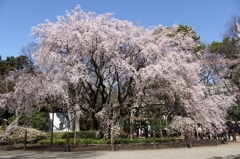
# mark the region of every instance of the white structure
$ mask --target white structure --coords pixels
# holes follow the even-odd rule
[[[53,131],[56,132],[62,132],[66,131],[65,132],[69,130],[70,128],[68,119],[66,114],[64,113],[54,113],[54,117],[53,118],[54,118]],[[49,113],[49,116],[50,118],[48,130],[51,131],[52,126],[52,113]]]

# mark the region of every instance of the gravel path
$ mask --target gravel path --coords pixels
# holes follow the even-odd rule
[[[56,152],[42,151],[44,152],[36,151],[28,151],[16,150],[8,151],[0,149],[0,159],[7,159],[11,158],[18,159],[25,159],[29,158],[34,159],[48,159],[46,158],[62,159],[66,158],[73,159],[77,158],[84,159],[161,159],[217,159],[240,159],[240,142],[235,143],[221,144],[217,146],[192,147],[194,148],[172,148],[168,149],[146,150],[112,151],[103,151],[89,152],[85,151],[61,152]]]

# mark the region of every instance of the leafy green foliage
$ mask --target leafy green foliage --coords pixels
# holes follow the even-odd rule
[[[237,58],[238,51],[237,50],[237,41],[235,39],[225,38],[224,38],[222,42],[218,42],[214,41],[209,45],[209,48],[210,52],[223,54],[228,58],[233,58],[233,59]]]
[[[209,46],[210,53],[211,52],[213,52],[218,53],[220,49],[221,42],[213,41]]]
[[[192,28],[188,26],[184,25],[179,25],[176,31],[177,33],[180,32],[185,32],[186,33],[192,30]]]
[[[195,53],[202,51],[205,49],[205,45],[199,44],[201,45],[196,46],[192,48],[192,51]]]
[[[184,25],[179,25],[176,31],[176,33],[182,32],[185,33],[193,32],[192,38],[196,41],[199,41],[200,40],[200,36],[197,36],[197,34],[192,28],[192,27]]]
[[[37,112],[29,116],[25,116],[20,119],[19,122],[19,126],[31,127],[35,129],[43,131],[47,131],[48,127],[48,123],[49,119],[47,118],[49,118],[46,113],[47,112],[42,111],[38,111],[40,112]],[[14,120],[15,116],[11,117],[8,121],[10,123]]]
[[[22,56],[16,57],[12,57],[14,56],[9,57],[8,56],[6,60],[0,61],[0,75],[2,76],[8,74],[8,72],[18,70],[22,70],[26,68],[28,64],[27,59],[27,58],[28,57],[20,55]]]

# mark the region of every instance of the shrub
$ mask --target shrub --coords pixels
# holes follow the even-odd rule
[[[39,131],[35,129],[31,128],[26,128],[15,126],[11,132],[12,132],[8,137],[8,141],[13,144],[14,143],[23,143],[24,141],[25,135],[26,130],[27,132],[27,142],[30,143],[36,143],[38,140],[45,139],[47,136],[45,132]]]

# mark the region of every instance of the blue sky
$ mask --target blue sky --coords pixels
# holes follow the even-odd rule
[[[26,46],[31,42],[33,42],[33,38],[29,37],[30,31],[32,26],[36,26],[40,23],[44,23],[45,18],[55,23],[57,15],[65,15],[65,10],[73,10],[78,3],[84,12],[94,12],[97,14],[102,14],[110,12],[114,12],[117,19],[132,21],[135,25],[139,21],[145,27],[158,25],[159,24],[171,26],[175,23],[192,26],[201,38],[202,42],[206,43],[210,43],[213,41],[221,41],[221,35],[226,30],[225,23],[230,20],[232,15],[240,15],[240,0],[0,0],[0,54],[3,60],[8,56],[20,56],[21,48]]]

